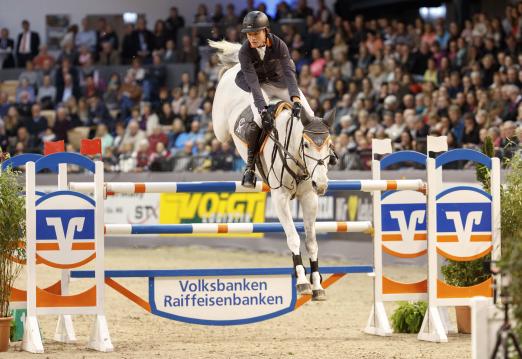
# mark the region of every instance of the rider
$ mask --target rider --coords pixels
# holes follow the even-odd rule
[[[257,144],[262,127],[267,132],[273,128],[273,117],[267,110],[267,104],[263,95],[262,89],[270,99],[275,98],[286,101],[292,102],[292,116],[299,116],[303,108],[312,119],[314,114],[305,97],[298,88],[295,71],[295,65],[291,59],[288,48],[284,41],[269,31],[269,21],[267,15],[260,11],[251,11],[244,17],[242,32],[247,34],[247,40],[243,44],[238,55],[241,68],[236,78],[236,84],[244,90],[251,93],[251,106],[254,117],[254,122],[250,124],[246,132],[248,151],[247,164],[242,183],[246,187],[251,188],[255,186],[255,164],[254,160]]]

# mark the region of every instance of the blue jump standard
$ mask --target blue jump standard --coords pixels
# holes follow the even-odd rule
[[[247,275],[293,275],[295,270],[292,268],[282,267],[284,268],[241,268],[219,269],[190,269],[168,270],[105,270],[105,277],[110,278],[165,277],[179,277],[202,276],[224,276]],[[345,274],[368,273],[373,273],[373,266],[365,265],[353,266],[326,266],[320,268],[320,273],[325,274]],[[94,278],[94,271],[71,271],[71,278]]]

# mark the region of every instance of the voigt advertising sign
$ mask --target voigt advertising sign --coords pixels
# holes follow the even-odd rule
[[[232,325],[252,323],[269,319],[294,310],[296,298],[295,280],[292,274],[268,275],[250,275],[239,274],[223,276],[219,275],[213,276],[162,277],[150,278],[150,295],[149,302],[153,314],[167,318],[194,324],[213,325]]]

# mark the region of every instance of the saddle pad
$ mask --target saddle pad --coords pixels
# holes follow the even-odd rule
[[[239,116],[235,123],[234,128],[234,132],[237,137],[242,141],[246,143],[245,130],[249,127],[245,125],[250,122],[254,121],[254,116],[250,106],[247,106]]]

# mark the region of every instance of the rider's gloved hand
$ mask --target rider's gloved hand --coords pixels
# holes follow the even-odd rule
[[[302,107],[301,101],[297,100],[293,102],[292,111],[292,115],[293,117],[297,117],[299,118],[301,113]]]
[[[267,109],[265,107],[260,113],[261,118],[262,122],[262,126],[265,131],[271,131],[273,127],[273,121],[272,117]]]

